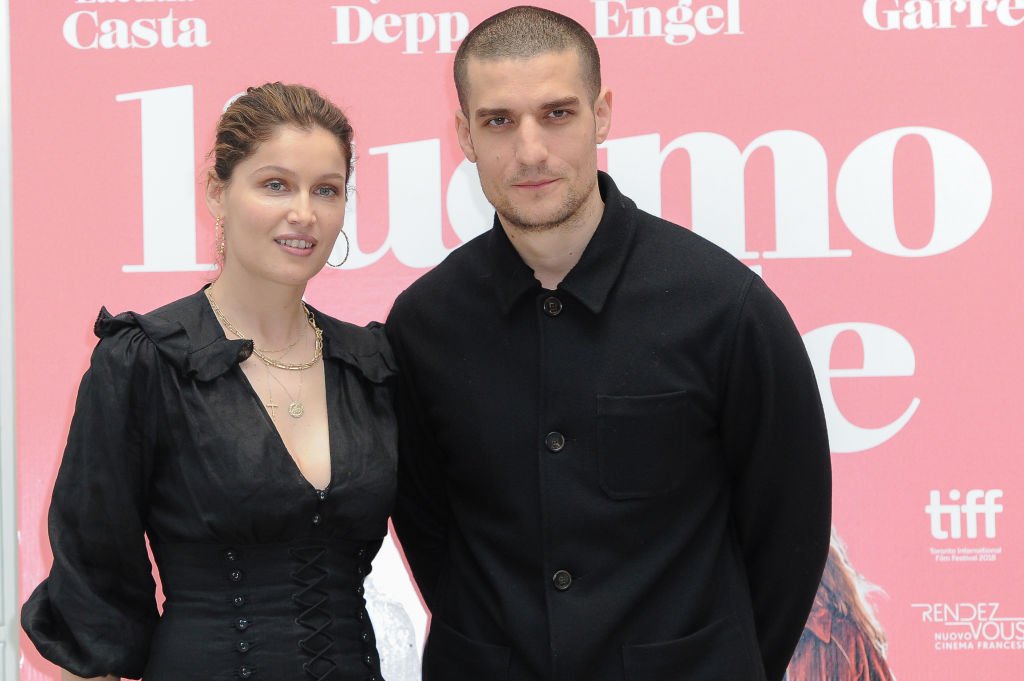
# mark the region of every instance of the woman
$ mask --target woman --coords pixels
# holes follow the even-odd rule
[[[787,681],[894,681],[886,660],[886,637],[863,593],[876,589],[862,578],[849,561],[844,544],[833,526],[828,557],[822,579],[803,633],[787,669]]]
[[[325,264],[342,229],[352,155],[350,126],[343,113],[312,89],[275,83],[250,89],[227,109],[219,122],[206,199],[218,230],[222,272],[211,286],[148,314],[100,314],[95,329],[100,339],[81,387],[48,518],[54,568],[23,607],[22,624],[41,654],[64,669],[64,679],[125,677],[159,681],[236,679],[365,681],[380,679],[374,634],[364,607],[362,582],[384,535],[394,492],[395,434],[391,395],[392,359],[379,325],[359,328],[326,316],[302,304],[305,285]],[[144,535],[149,539],[166,599],[159,616]]]

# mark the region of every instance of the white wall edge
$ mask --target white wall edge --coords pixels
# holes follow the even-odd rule
[[[12,148],[10,21],[9,0],[0,0],[0,614],[3,620],[0,635],[0,681],[13,681],[19,678],[19,609],[17,547],[15,419],[14,286],[13,263],[13,193]]]

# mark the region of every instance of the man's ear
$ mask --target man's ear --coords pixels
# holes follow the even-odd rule
[[[594,102],[594,109],[596,132],[596,137],[599,144],[604,142],[609,134],[611,125],[612,103],[612,92],[607,88],[603,88]]]
[[[477,156],[474,148],[470,130],[470,123],[463,110],[457,110],[455,116],[456,131],[459,143],[467,159],[474,164],[477,160]]]

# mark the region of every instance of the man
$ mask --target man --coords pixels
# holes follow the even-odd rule
[[[689,231],[639,211],[597,167],[596,147],[609,132],[613,96],[601,84],[598,52],[588,32],[572,20],[547,10],[518,6],[485,20],[466,37],[455,58],[458,139],[497,214],[491,231],[467,243],[398,297],[387,325],[405,377],[400,402],[400,492],[394,519],[400,539],[432,619],[423,665],[427,681],[775,681],[781,679],[812,602],[829,546],[831,463],[817,387],[800,337],[784,308],[758,277],[731,256]]]

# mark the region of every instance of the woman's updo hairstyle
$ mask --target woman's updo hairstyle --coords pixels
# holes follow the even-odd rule
[[[228,183],[235,167],[253,153],[259,145],[272,137],[280,126],[289,125],[305,130],[320,127],[332,134],[340,144],[347,161],[346,184],[352,169],[352,128],[345,114],[336,106],[313,89],[302,85],[275,82],[249,88],[229,105],[218,122],[214,147],[211,152],[214,161],[213,174],[219,182]]]

